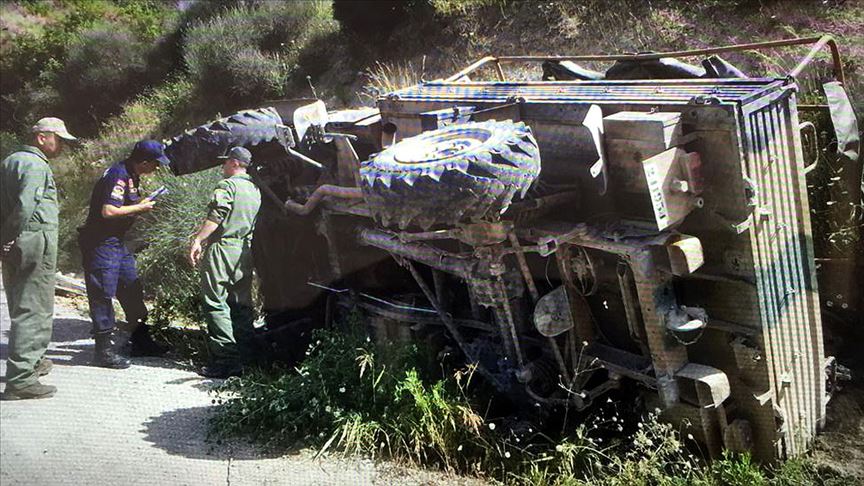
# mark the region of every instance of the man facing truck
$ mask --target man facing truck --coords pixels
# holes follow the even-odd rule
[[[191,242],[189,254],[190,261],[194,267],[203,259],[201,278],[203,305],[208,327],[210,363],[199,372],[203,376],[213,378],[224,378],[241,374],[243,360],[249,360],[252,340],[254,315],[251,290],[252,278],[252,236],[261,202],[261,193],[247,172],[247,168],[251,162],[251,153],[243,147],[233,147],[226,156],[222,168],[224,179],[218,183],[209,202],[207,215]],[[203,248],[205,241],[210,243],[207,249]]]

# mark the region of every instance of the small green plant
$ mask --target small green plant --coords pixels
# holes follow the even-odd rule
[[[732,485],[745,485],[760,486],[767,485],[768,481],[762,470],[753,463],[750,454],[735,454],[724,450],[722,459],[715,461],[711,466],[711,474],[715,480],[721,484]]]

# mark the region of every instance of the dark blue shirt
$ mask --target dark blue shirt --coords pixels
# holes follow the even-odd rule
[[[139,177],[128,170],[125,162],[121,161],[114,164],[106,170],[96,184],[91,195],[88,217],[83,229],[87,236],[100,240],[112,237],[122,238],[131,227],[136,217],[135,215],[111,218],[104,218],[101,213],[103,205],[109,204],[118,207],[137,204],[141,199],[139,192]]]

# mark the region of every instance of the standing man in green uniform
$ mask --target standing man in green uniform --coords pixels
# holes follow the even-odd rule
[[[56,391],[56,387],[39,383],[38,378],[51,370],[51,362],[44,357],[52,334],[53,323],[55,273],[58,237],[58,203],[56,187],[48,160],[59,155],[65,142],[77,141],[67,130],[63,121],[57,118],[42,118],[32,128],[33,137],[30,145],[25,145],[2,161],[0,169],[0,235],[3,279],[11,322],[4,399],[31,399],[52,397]]]
[[[240,375],[242,371],[241,360],[248,360],[253,336],[254,312],[252,306],[251,286],[252,282],[252,260],[251,245],[253,232],[261,202],[260,192],[247,173],[247,168],[251,161],[251,153],[243,147],[235,147],[230,150],[222,167],[224,179],[217,184],[208,206],[208,214],[191,242],[189,258],[193,266],[198,264],[203,254],[202,277],[201,285],[208,328],[210,363],[199,372],[203,377],[222,378]],[[209,246],[205,251],[202,246],[206,240]]]

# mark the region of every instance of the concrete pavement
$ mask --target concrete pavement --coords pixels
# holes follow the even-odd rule
[[[158,358],[135,359],[128,370],[111,370],[88,366],[93,344],[89,334],[90,322],[66,307],[59,306],[56,310],[52,343],[47,355],[56,364],[51,374],[43,378],[44,383],[58,386],[58,393],[50,400],[0,401],[0,484],[7,486],[22,484],[112,484],[231,485],[254,484],[449,484],[466,480],[428,471],[415,471],[362,459],[314,459],[308,450],[283,457],[269,456],[245,443],[216,444],[207,440],[207,420],[214,409],[207,391],[212,383],[166,359]],[[5,375],[5,361],[10,323],[4,293],[0,291],[0,359],[0,374]]]

